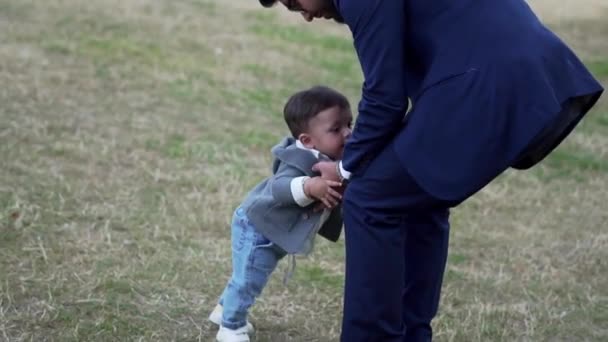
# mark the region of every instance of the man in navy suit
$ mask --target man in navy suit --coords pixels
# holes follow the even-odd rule
[[[346,236],[346,273],[342,341],[430,341],[432,336],[430,323],[437,311],[448,248],[449,210],[482,188],[508,168],[527,169],[539,162],[565,138],[599,98],[603,89],[569,48],[540,22],[524,0],[258,0],[267,8],[278,2],[290,10],[300,12],[307,21],[322,17],[345,23],[351,31],[365,80],[355,128],[339,163],[320,163],[316,167],[325,177],[343,180],[348,184],[344,196],[343,210]],[[408,98],[414,104],[407,116]]]

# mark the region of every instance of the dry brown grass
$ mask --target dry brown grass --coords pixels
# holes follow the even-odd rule
[[[0,0],[0,159],[0,341],[210,341],[216,329],[205,320],[229,274],[229,223],[231,211],[250,186],[268,173],[269,147],[286,132],[279,112],[288,93],[321,82],[343,90],[355,104],[362,78],[345,29],[329,25],[314,28],[294,22],[295,16],[260,10],[249,0],[225,2],[205,0],[154,1]],[[608,107],[604,102],[544,165],[524,173],[509,172],[454,212],[452,242],[440,313],[435,322],[437,341],[585,340],[600,341],[608,339],[608,212]],[[275,276],[251,313],[259,341],[332,341],[339,335],[343,273],[343,244],[320,242],[314,256],[299,261],[295,279],[285,288]],[[598,16],[586,16],[548,22],[608,80],[607,18]]]
[[[555,23],[564,20],[569,20],[576,19],[580,20],[589,19],[603,19],[603,16],[608,9],[608,3],[603,0],[563,0],[556,4],[556,2],[551,0],[528,0],[531,6],[543,20]]]

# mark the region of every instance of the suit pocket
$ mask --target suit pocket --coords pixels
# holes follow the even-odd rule
[[[432,78],[426,82],[421,91],[414,97],[413,102],[413,106],[415,106],[416,99],[422,97],[428,90],[436,87],[441,86],[452,81],[455,81],[460,78],[460,77],[472,72],[475,72],[479,69],[475,68],[469,68],[469,69],[459,72],[452,73],[438,78]]]

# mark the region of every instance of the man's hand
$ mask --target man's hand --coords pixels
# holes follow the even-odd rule
[[[342,186],[340,182],[324,179],[320,177],[314,177],[309,179],[304,182],[304,192],[307,196],[318,200],[322,203],[324,207],[330,209],[336,206],[340,201],[342,197],[340,193],[333,188],[338,188]]]
[[[340,178],[337,172],[337,163],[329,161],[323,161],[317,163],[312,166],[312,170],[315,171],[320,172],[323,179],[339,182]]]

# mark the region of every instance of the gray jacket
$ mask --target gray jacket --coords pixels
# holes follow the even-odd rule
[[[295,138],[287,137],[271,149],[274,158],[272,169],[273,175],[261,182],[252,189],[241,204],[246,213],[249,220],[257,230],[267,238],[290,254],[294,254],[301,251],[306,240],[318,224],[321,217],[322,211],[313,212],[314,203],[305,207],[299,206],[295,201],[291,192],[291,182],[293,178],[303,176],[317,176],[312,170],[312,166],[319,161],[311,152],[297,147]],[[334,242],[339,239],[342,228],[341,206],[339,204],[331,213],[328,218],[318,232],[322,236]]]

